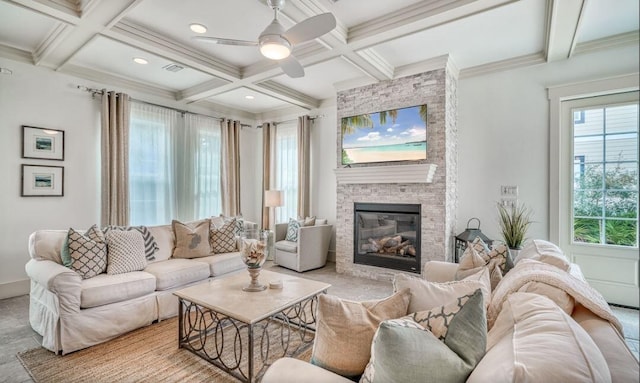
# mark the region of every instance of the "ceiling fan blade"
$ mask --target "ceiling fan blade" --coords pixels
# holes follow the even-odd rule
[[[216,44],[232,45],[241,46],[257,46],[259,42],[251,41],[241,40],[221,38],[214,37],[200,36],[193,36],[192,39],[198,41]]]
[[[319,37],[333,30],[336,26],[336,18],[330,13],[325,13],[311,17],[293,26],[284,33],[284,37],[293,45]]]
[[[297,59],[292,55],[291,55],[286,58],[278,61],[279,64],[284,73],[293,78],[299,78],[303,77],[305,73],[304,69]]]

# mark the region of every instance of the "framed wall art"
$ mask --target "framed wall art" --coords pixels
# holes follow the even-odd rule
[[[26,165],[22,164],[22,187],[21,196],[25,197],[46,196],[52,196],[59,197],[63,196],[64,176],[64,167],[58,166]]]
[[[22,142],[23,143],[22,158],[57,160],[64,161],[64,131],[60,130],[42,128],[27,126],[22,126],[23,131]]]

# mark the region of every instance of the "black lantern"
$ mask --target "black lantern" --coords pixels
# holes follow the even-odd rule
[[[458,263],[467,246],[467,242],[472,242],[476,237],[480,237],[488,246],[491,246],[493,241],[484,235],[480,230],[480,220],[477,218],[471,218],[467,223],[467,227],[464,232],[460,233],[455,237],[454,260],[455,263]],[[470,224],[472,220],[477,220],[477,228],[471,228]]]

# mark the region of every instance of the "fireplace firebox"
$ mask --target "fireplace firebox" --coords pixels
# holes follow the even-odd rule
[[[420,273],[421,215],[421,204],[359,203],[355,202],[354,207],[354,263]]]

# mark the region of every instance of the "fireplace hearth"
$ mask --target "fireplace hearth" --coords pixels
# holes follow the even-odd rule
[[[354,263],[412,272],[420,274],[421,214],[421,204],[365,203],[355,202],[354,207]]]

